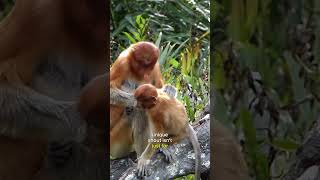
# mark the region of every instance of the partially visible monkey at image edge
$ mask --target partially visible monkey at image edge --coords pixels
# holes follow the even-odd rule
[[[214,119],[213,121],[213,126],[212,131],[210,136],[211,148],[211,152],[213,161],[213,165],[211,167],[211,176],[213,180],[219,180],[223,179],[224,180],[246,180],[250,179],[249,177],[249,173],[243,153],[241,151],[241,147],[230,130],[223,126],[218,120]]]
[[[196,163],[195,167],[195,178],[198,180],[200,179],[200,165],[201,167],[200,146],[197,137],[193,128],[189,123],[187,114],[184,105],[179,101],[175,98],[176,94],[176,90],[173,86],[167,85],[164,86],[163,89],[158,89],[150,84],[145,84],[138,87],[134,93],[134,96],[141,105],[145,110],[148,118],[150,131],[149,134],[149,138],[153,138],[152,135],[155,134],[168,134],[168,138],[172,139],[172,142],[168,144],[176,143],[185,138],[185,137],[189,137],[194,149],[195,153],[195,159]],[[146,167],[150,159],[154,154],[156,149],[152,147],[151,141],[138,159],[138,174],[141,176],[145,174],[147,170]],[[160,142],[163,143],[164,141]]]
[[[0,22],[0,104],[2,108],[0,112],[0,179],[13,180],[32,179],[34,175],[42,166],[47,153],[47,146],[49,142],[62,143],[70,141],[79,142],[84,138],[86,123],[78,110],[76,101],[79,97],[81,89],[94,77],[105,72],[107,67],[107,52],[105,48],[107,44],[106,11],[106,1],[94,0],[58,0],[54,1],[40,0],[27,1],[23,0],[17,0],[11,12]]]
[[[132,92],[135,88],[135,86],[146,83],[153,83],[156,87],[161,88],[163,84],[162,77],[158,60],[160,51],[157,46],[150,42],[139,42],[132,45],[127,49],[121,53],[112,66],[110,70],[110,96],[113,96],[113,92],[121,91],[125,91],[128,93]],[[125,106],[110,104],[110,153],[112,157],[119,158],[129,154],[131,152],[135,151],[139,156],[147,144],[146,141],[146,136],[144,130],[147,126],[144,122],[144,114],[143,110],[135,110],[135,113],[131,116],[126,116]],[[124,87],[126,82],[130,81],[133,86],[125,89]],[[139,118],[132,118],[132,116],[141,116]]]

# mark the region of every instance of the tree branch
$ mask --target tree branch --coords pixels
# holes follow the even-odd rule
[[[183,176],[194,173],[195,157],[192,145],[188,139],[184,139],[183,141],[178,144],[172,145],[175,149],[174,158],[174,163],[167,163],[163,155],[158,153],[153,157],[149,166],[151,170],[151,175],[145,178],[146,179],[154,180],[155,179],[170,179]],[[210,167],[210,115],[202,112],[201,118],[194,127],[198,137],[200,145],[201,153],[201,170],[202,176],[208,176]],[[128,157],[126,158],[118,159],[110,161],[110,179],[124,179],[128,180],[139,179],[136,175],[136,164]],[[209,104],[206,106],[209,107]]]
[[[312,129],[309,134],[306,138],[305,141],[301,147],[297,150],[296,155],[297,156],[295,161],[291,166],[289,169],[288,173],[285,175],[284,180],[293,180],[297,179],[309,168],[315,165],[320,165],[320,117]]]

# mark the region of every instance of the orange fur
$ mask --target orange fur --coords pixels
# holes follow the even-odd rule
[[[146,108],[146,112],[148,119],[151,136],[148,138],[157,139],[157,142],[150,141],[144,151],[139,158],[138,165],[138,175],[142,176],[146,175],[146,167],[155,151],[158,143],[163,144],[171,144],[176,143],[185,138],[188,137],[190,140],[194,149],[195,155],[195,179],[200,180],[200,165],[201,167],[200,145],[197,137],[194,130],[189,123],[187,113],[185,108],[183,104],[175,98],[176,91],[173,86],[165,86],[161,89],[158,89],[150,84],[144,84],[137,88],[134,95],[141,105]],[[170,155],[166,155],[166,158],[170,158]]]
[[[107,108],[108,93],[107,95],[106,90],[108,88],[109,84],[108,85],[109,74],[105,74],[103,75],[98,76],[89,82],[82,90],[79,101],[78,106],[78,108],[84,118],[90,118],[89,123],[94,125],[97,127],[103,127],[104,123],[103,122],[109,113],[109,108]]]
[[[163,83],[159,63],[157,62],[159,55],[159,50],[153,43],[147,42],[140,42],[130,46],[129,48],[122,52],[112,66],[110,70],[110,88],[116,88],[120,89],[123,84],[125,80],[129,80],[138,84],[149,83],[153,83],[157,87],[162,87]],[[131,147],[133,140],[131,134],[132,133],[130,125],[127,123],[121,122],[126,120],[123,117],[124,107],[117,105],[110,105],[110,145],[111,151],[111,155],[115,157],[122,156],[125,154],[124,152],[128,153],[132,151]],[[125,140],[120,137],[128,137]],[[119,151],[124,151],[118,154]],[[123,135],[117,134],[122,133]]]
[[[34,71],[43,60],[50,54],[56,53],[65,59],[68,59],[68,55],[76,55],[81,60],[96,67],[97,69],[101,67],[100,63],[105,63],[106,52],[105,49],[107,33],[105,26],[106,22],[105,13],[105,2],[98,0],[74,0],[66,1],[62,0],[50,1],[35,0],[31,1],[17,0],[11,12],[0,24],[0,85],[6,83],[20,83],[18,84],[29,86],[34,77]],[[46,150],[46,142],[33,141],[29,140],[19,140],[8,137],[0,136],[0,179],[11,180],[29,180],[42,165]]]
[[[249,172],[242,152],[241,151],[241,147],[233,135],[232,132],[222,125],[218,120],[214,119],[212,122],[214,123],[211,135],[211,144],[213,160],[215,161],[215,165],[212,168],[212,180],[218,180],[222,179],[227,180],[235,180],[233,179],[242,180],[246,180],[250,179],[249,176]]]
[[[148,105],[146,112],[153,127],[153,133],[166,133],[173,138],[173,144],[186,137],[186,131],[188,124],[188,117],[184,105],[179,101],[176,98],[168,96],[165,92],[149,84],[144,84],[137,88],[134,95],[136,98],[145,108],[147,103]],[[155,104],[151,107],[150,104]],[[155,102],[148,102],[153,101]]]

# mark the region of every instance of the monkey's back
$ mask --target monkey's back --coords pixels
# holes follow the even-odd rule
[[[187,135],[188,118],[186,110],[183,104],[175,98],[169,96],[165,93],[161,91],[159,92],[158,93],[158,97],[157,104],[153,109],[152,107],[151,116],[153,118],[160,119],[159,121],[163,123],[164,128],[165,132],[169,134],[169,136],[173,137],[174,141],[178,141],[181,139],[185,138]]]

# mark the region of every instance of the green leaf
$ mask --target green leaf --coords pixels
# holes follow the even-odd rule
[[[168,62],[175,68],[178,68],[179,64],[179,62],[174,59],[172,59]]]
[[[214,93],[215,92],[215,104],[219,104],[219,106],[214,106],[213,113],[215,115],[215,119],[218,119],[223,122],[227,122],[229,121],[228,106],[227,102],[228,103],[225,99],[221,94],[219,91],[213,91],[215,90],[211,89]],[[214,86],[210,87],[213,88],[213,87]]]
[[[192,54],[187,48],[187,56],[186,60],[187,64],[186,67],[187,69],[186,70],[188,75],[191,70],[192,64]]]
[[[231,14],[230,18],[229,29],[230,35],[232,39],[241,41],[245,41],[245,37],[243,37],[244,31],[244,25],[243,27],[244,21],[244,8],[243,1],[241,0],[233,0],[232,3]]]
[[[221,66],[220,68],[216,68],[215,71],[214,75],[213,80],[214,85],[217,90],[222,89],[224,89],[226,84],[227,80],[225,77],[225,73],[223,68]]]
[[[128,38],[131,43],[131,44],[136,43],[136,41],[129,33],[125,32],[122,33]]]
[[[188,96],[184,96],[184,99],[186,104],[186,108],[189,116],[188,116],[190,120],[193,120],[194,118],[194,112],[191,104],[190,99]]]
[[[301,145],[293,141],[289,140],[276,139],[272,141],[271,144],[274,148],[285,151],[294,151]]]
[[[222,89],[224,89],[226,85],[227,81],[227,80],[225,76],[224,65],[224,59],[221,53],[217,51],[213,55],[214,62],[214,66],[213,81],[214,86],[217,90]]]
[[[140,24],[141,26],[142,24],[141,18],[142,20],[142,15],[138,15],[137,17],[136,15],[136,23],[140,28]]]
[[[257,21],[258,11],[258,7],[259,5],[258,0],[247,0],[246,3],[246,11],[247,15],[246,13],[247,21],[247,27],[249,35],[252,36],[250,35],[254,32],[255,24],[256,19]]]
[[[117,28],[112,32],[111,36],[114,37],[118,35],[120,33],[129,25],[127,21],[126,20],[122,20],[119,24]]]
[[[176,83],[175,88],[176,86],[177,90],[181,89],[181,79],[179,75],[176,79]]]
[[[302,99],[306,96],[306,92],[304,86],[304,80],[300,77],[299,76],[299,67],[300,67],[298,63],[296,63],[296,62],[292,56],[293,55],[289,52],[285,52],[284,55],[285,58],[289,68],[290,72],[291,80],[293,88],[294,96],[295,97],[294,100],[298,101]]]
[[[178,53],[178,52],[182,51],[181,50],[184,46],[189,40],[189,38],[187,39],[179,45],[179,46],[170,56],[170,58],[174,58]]]
[[[160,32],[156,41],[155,45],[160,49],[160,45],[162,37],[162,32]]]
[[[243,108],[240,112],[239,120],[242,122],[244,132],[246,140],[247,146],[254,151],[255,151],[257,147],[256,136],[256,130],[253,123],[250,112],[248,110],[244,109]]]
[[[257,174],[257,179],[266,180],[268,179],[269,174],[269,170],[267,158],[263,153],[259,152],[258,145],[256,137],[256,130],[250,113],[247,109],[243,108],[241,109],[239,119],[242,123],[243,129],[245,135],[246,143],[246,147],[248,150],[249,157],[253,165],[256,176]]]
[[[164,64],[166,59],[168,56],[170,49],[170,42],[168,43],[167,44],[164,50],[162,51],[161,52],[159,60],[159,64],[162,65]]]

